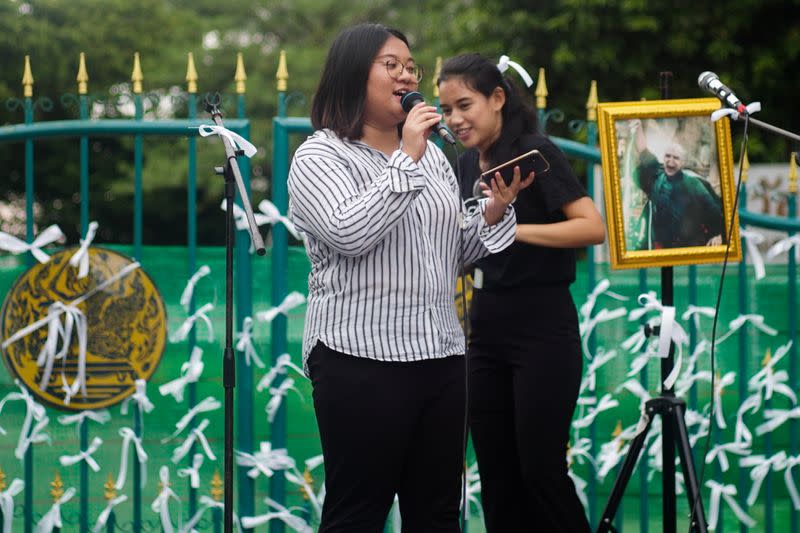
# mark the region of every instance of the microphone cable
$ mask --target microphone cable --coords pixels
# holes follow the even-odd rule
[[[715,349],[716,341],[716,332],[725,276],[727,268],[731,243],[741,189],[744,157],[748,146],[748,136],[749,114],[744,114],[744,124],[742,144],[740,150],[739,167],[733,206],[730,217],[725,254],[719,283],[712,328],[710,360],[711,374],[711,395],[709,415],[709,429],[705,441],[705,446],[701,461],[700,474],[696,493],[690,509],[689,532],[691,533],[694,528],[695,514],[698,503],[702,500],[702,483],[705,473],[706,458],[710,449],[710,444],[714,428],[715,388],[716,373],[715,363],[716,353]]]

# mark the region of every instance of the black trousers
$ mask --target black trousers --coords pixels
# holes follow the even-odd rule
[[[576,404],[582,372],[582,358],[576,311],[567,286],[502,290],[477,290],[473,293],[470,343],[468,353],[469,390],[469,420],[481,478],[483,508],[488,533],[539,532],[585,532],[591,529],[567,469],[566,454],[571,421]]]
[[[382,533],[394,496],[398,495],[404,533],[431,532],[451,533],[459,531],[459,509],[463,455],[465,396],[464,358],[460,356],[415,362],[381,362],[339,353],[318,342],[308,358],[309,370],[313,388],[313,398],[324,458],[326,493],[319,533]]]

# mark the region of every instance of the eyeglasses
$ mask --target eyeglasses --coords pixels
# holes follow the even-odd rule
[[[423,75],[423,68],[420,66],[410,62],[404,65],[396,58],[390,57],[384,59],[378,60],[378,62],[384,64],[390,77],[396,80],[400,78],[404,71],[413,76],[418,84],[421,80]]]

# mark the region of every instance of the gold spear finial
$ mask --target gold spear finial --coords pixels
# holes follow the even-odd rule
[[[798,189],[798,170],[797,161],[793,152],[790,156],[789,174],[788,179],[789,180],[788,187],[789,192],[793,194],[797,193]]]
[[[433,94],[434,98],[439,98],[439,93],[438,80],[440,76],[442,67],[442,57],[437,55],[433,77],[431,81],[432,86],[433,90]]]
[[[750,165],[747,151],[745,151],[743,156],[742,163],[742,182],[746,182],[748,177],[748,173]]]
[[[30,56],[25,54],[24,65],[24,69],[22,81],[23,89],[23,93],[24,97],[28,98],[33,96],[33,88],[34,80],[30,64]]]
[[[245,70],[242,53],[238,51],[237,56],[237,62],[235,74],[236,90],[236,94],[244,94],[246,91],[246,84],[247,76]]]
[[[277,89],[279,92],[283,92],[287,91],[288,85],[288,80],[289,76],[288,71],[286,58],[286,54],[285,50],[280,50],[278,70],[276,74],[277,84]]]
[[[187,69],[186,77],[187,85],[187,92],[193,94],[197,92],[197,85],[198,75],[196,70],[192,52],[188,52]]]
[[[545,70],[542,66],[539,70],[537,85],[535,91],[536,101],[536,105],[537,109],[545,109],[547,105],[547,100],[548,92],[546,84],[545,74]]]
[[[4,471],[0,467],[0,492],[4,491],[7,487],[5,480],[6,479],[6,475]]]
[[[221,501],[223,497],[224,493],[222,488],[223,484],[223,480],[221,478],[218,470],[215,470],[212,479],[211,483],[212,487],[210,493],[214,501]]]
[[[52,488],[50,493],[54,501],[58,501],[64,493],[63,487],[63,483],[59,472],[56,471],[54,479],[50,484]]]
[[[762,360],[762,367],[765,367],[770,363],[771,359],[771,352],[770,348],[767,348],[765,352],[765,356]]]
[[[597,119],[598,93],[597,95],[597,84],[596,80],[592,80],[591,82],[589,95],[586,103],[587,115],[587,121],[596,121]]]
[[[82,95],[87,94],[88,90],[88,84],[89,78],[86,66],[85,60],[85,56],[84,52],[81,52],[79,58],[79,66],[77,75],[76,80],[78,83],[78,93]]]
[[[618,419],[617,423],[614,430],[613,429],[612,435],[615,439],[621,435],[623,430],[621,420]],[[619,452],[623,445],[623,443],[621,439],[617,442],[617,451]]]
[[[107,480],[103,485],[104,489],[103,495],[105,500],[109,501],[113,499],[117,496],[115,485],[115,481],[111,473],[109,472]]]
[[[133,83],[133,91],[135,94],[139,94],[142,92],[142,88],[143,76],[141,67],[140,60],[139,52],[135,52],[134,57],[134,64],[131,79]]]
[[[313,491],[314,481],[313,477],[309,468],[307,467],[303,474],[303,478],[305,482]],[[301,490],[304,501],[308,501],[310,498],[308,493],[304,490]]]

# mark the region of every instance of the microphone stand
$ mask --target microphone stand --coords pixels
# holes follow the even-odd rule
[[[226,260],[225,317],[225,342],[223,356],[224,419],[224,484],[223,521],[225,533],[233,533],[233,467],[234,461],[233,452],[234,410],[235,364],[233,344],[233,258],[235,239],[234,203],[237,187],[248,223],[252,241],[258,255],[263,257],[266,253],[263,240],[259,232],[238,164],[237,157],[244,154],[242,150],[237,149],[228,137],[220,135],[226,154],[226,161],[223,167],[215,167],[215,173],[223,176],[225,181],[224,194],[226,202],[226,227],[225,238]],[[220,98],[218,93],[206,98],[206,108],[216,125],[224,128],[221,112],[219,108]]]
[[[745,120],[745,115],[739,114],[738,116],[734,115],[734,120],[740,121],[747,120],[750,124],[783,136],[796,142],[800,142],[800,135],[788,131],[772,125],[754,118],[749,114]]]

